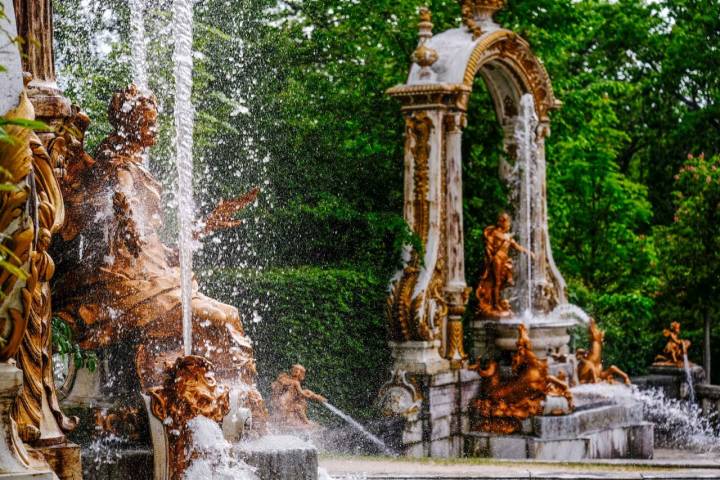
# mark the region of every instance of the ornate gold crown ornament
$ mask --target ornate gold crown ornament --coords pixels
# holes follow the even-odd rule
[[[421,67],[420,78],[426,78],[431,75],[430,66],[434,64],[439,58],[437,51],[425,45],[432,36],[432,28],[433,28],[431,12],[426,6],[419,9],[419,16],[418,31],[419,41],[418,46],[411,56],[411,60]]]
[[[505,7],[505,0],[460,0],[462,19],[463,23],[473,35],[473,39],[477,39],[483,32],[479,22],[486,20],[492,21],[493,13]]]

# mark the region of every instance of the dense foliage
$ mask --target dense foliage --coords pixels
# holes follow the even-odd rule
[[[283,0],[209,0],[196,6],[196,166],[199,209],[206,212],[218,198],[240,194],[256,184],[263,188],[257,205],[243,213],[246,222],[241,228],[209,238],[197,258],[205,288],[241,307],[245,323],[256,338],[262,382],[297,360],[313,365],[308,381],[320,391],[348,408],[363,409],[382,380],[388,363],[382,329],[385,286],[398,262],[400,244],[411,240],[402,220],[402,120],[398,106],[383,90],[404,81],[416,41],[416,11],[422,3],[432,8],[436,32],[459,25],[459,9],[455,0]],[[673,179],[689,153],[717,154],[720,147],[720,83],[713,70],[720,66],[720,2],[691,0],[511,0],[497,20],[525,37],[545,63],[563,107],[552,114],[553,132],[547,143],[550,226],[556,261],[569,283],[571,299],[595,315],[607,333],[607,360],[635,373],[642,373],[661,344],[659,334],[671,320],[679,320],[698,341],[706,310],[717,316],[716,292],[701,285],[718,284],[717,272],[704,264],[716,257],[700,254],[695,240],[718,228],[717,218],[705,215],[700,223],[674,222],[674,192],[686,188]],[[106,128],[103,109],[111,91],[129,81],[126,3],[119,0],[58,0],[56,24],[63,85],[92,114],[94,142]],[[464,139],[465,221],[468,281],[475,282],[482,264],[482,230],[506,204],[504,188],[497,176],[501,133],[481,81],[477,83]],[[172,192],[171,134],[172,82],[168,65],[170,27],[166,0],[157,0],[146,12],[152,85],[162,104],[162,143],[152,152],[152,167]],[[354,367],[373,372],[355,384],[342,383],[358,374]],[[693,256],[706,270],[686,272],[697,264],[673,260]],[[691,355],[697,362],[702,356],[701,343],[695,340]]]

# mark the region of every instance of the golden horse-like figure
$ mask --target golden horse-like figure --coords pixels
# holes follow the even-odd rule
[[[537,357],[533,351],[527,328],[521,323],[518,327],[517,351],[512,358],[511,377],[505,380],[501,379],[498,363],[492,360],[485,370],[477,364],[469,368],[476,371],[484,378],[480,398],[475,400],[473,406],[481,418],[480,423],[474,427],[478,430],[506,434],[517,432],[521,427],[522,420],[543,413],[544,402],[548,395],[564,397],[567,401],[567,409],[553,410],[550,414],[557,415],[568,413],[574,409],[572,394],[567,383],[561,379],[548,373],[547,361]]]
[[[611,384],[615,382],[615,376],[621,377],[626,385],[630,385],[631,381],[627,374],[614,365],[612,365],[604,370],[602,362],[602,348],[604,341],[604,331],[599,329],[594,319],[591,319],[589,325],[590,345],[590,350],[577,349],[576,353],[576,357],[578,361],[577,368],[578,381],[582,384],[596,384],[604,381]]]
[[[691,345],[691,341],[680,338],[680,331],[681,327],[679,323],[674,321],[670,324],[670,329],[664,329],[663,334],[668,340],[662,354],[658,354],[655,359],[653,366],[671,366],[683,368],[685,360]]]

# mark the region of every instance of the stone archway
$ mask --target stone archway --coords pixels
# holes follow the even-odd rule
[[[527,264],[527,299],[516,299],[521,308],[548,314],[555,306],[566,302],[564,281],[553,260],[547,229],[547,211],[545,193],[545,138],[549,132],[549,112],[560,104],[555,98],[548,74],[525,40],[494,22],[493,13],[504,6],[504,0],[462,0],[463,26],[433,36],[430,12],[426,8],[420,11],[419,44],[412,56],[413,63],[406,83],[389,89],[387,93],[401,101],[406,124],[404,183],[404,218],[422,241],[423,252],[407,249],[404,269],[393,278],[388,304],[389,332],[396,369],[416,374],[429,374],[462,368],[467,357],[463,347],[462,319],[470,291],[465,279],[463,224],[462,161],[462,132],[467,123],[466,112],[475,77],[482,77],[492,97],[497,117],[503,128],[505,152],[511,163],[518,163],[520,157],[526,156],[527,185],[517,191],[528,198],[524,214],[528,218],[524,240],[535,255]],[[564,329],[560,328],[555,339],[543,344],[543,348],[566,348],[568,338]],[[524,135],[526,145],[519,145],[520,134]],[[477,336],[484,335],[478,326]]]

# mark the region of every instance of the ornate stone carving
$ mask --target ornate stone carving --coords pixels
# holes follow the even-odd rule
[[[307,400],[323,403],[328,401],[322,396],[302,387],[306,374],[306,369],[301,365],[297,364],[292,366],[290,373],[282,372],[271,386],[271,420],[278,428],[291,430],[306,429],[313,429],[318,426],[307,417]]]
[[[505,4],[505,0],[460,0],[461,14],[463,23],[473,35],[473,41],[483,34],[481,23],[492,22],[492,17],[497,10],[504,8]]]
[[[501,29],[486,34],[478,41],[471,54],[464,72],[463,81],[464,85],[471,87],[479,70],[491,60],[500,59],[509,64],[512,71],[522,83],[525,90],[533,95],[539,120],[546,123],[549,119],[549,111],[558,107],[562,104],[555,99],[551,83],[547,71],[541,62],[533,53],[528,43],[515,33]],[[463,109],[467,108],[465,103]]]
[[[143,166],[143,151],[155,142],[156,102],[153,96],[144,94],[131,86],[113,96],[109,110],[109,119],[115,130],[101,145],[95,160],[91,158],[81,149],[87,118],[78,112],[65,126],[66,143],[77,147],[68,155],[62,187],[67,209],[67,221],[61,233],[63,242],[57,246],[60,258],[56,288],[58,293],[57,314],[71,325],[82,348],[97,350],[124,343],[135,346],[135,366],[144,390],[162,385],[165,362],[173,362],[182,352],[182,320],[177,253],[163,244],[160,238],[163,216],[160,185]],[[256,373],[251,342],[244,334],[237,309],[200,294],[195,284],[192,301],[194,337],[193,351],[206,357],[214,363],[217,377],[230,386],[248,386],[247,406],[253,410],[255,428],[263,428],[266,412],[254,386]],[[246,198],[227,202],[203,225],[206,230],[237,225],[230,213],[247,203]]]
[[[60,229],[64,219],[64,207],[62,195],[54,173],[58,156],[51,156],[35,133],[30,132],[27,138],[32,169],[29,173],[29,191],[25,190],[29,203],[30,215],[35,218],[35,229],[32,235],[32,245],[22,247],[29,263],[25,287],[22,292],[22,315],[15,309],[11,309],[11,315],[16,321],[22,318],[18,325],[25,324],[27,329],[22,338],[16,357],[18,366],[23,372],[23,387],[12,412],[21,437],[25,441],[45,445],[58,444],[66,441],[63,433],[71,430],[77,425],[77,419],[65,417],[60,409],[55,390],[52,362],[51,305],[51,295],[49,282],[53,276],[55,269],[53,260],[48,253],[52,235]],[[57,423],[45,422],[46,427],[42,430],[43,410],[42,405],[45,400]],[[24,116],[33,117],[32,108],[24,96],[21,107],[25,109]],[[14,213],[3,210],[5,216]]]
[[[61,93],[56,84],[53,47],[52,8],[51,0],[13,0],[22,60],[23,71],[31,73],[32,79],[28,87],[28,96],[35,106],[35,116],[54,126],[58,118],[67,116],[70,112],[70,103]]]
[[[480,417],[479,423],[475,426],[475,430],[506,434],[514,433],[520,430],[522,420],[542,413],[544,402],[548,394],[567,399],[566,408],[554,409],[550,414],[563,414],[571,412],[574,408],[568,385],[561,379],[548,374],[547,363],[535,356],[526,327],[520,323],[518,330],[517,350],[512,359],[511,377],[503,381],[497,361],[491,361],[486,369],[482,369],[478,363],[470,368],[475,370],[484,378],[480,397],[471,404]]]
[[[476,296],[478,300],[478,317],[488,319],[496,319],[508,317],[513,313],[507,300],[502,297],[502,289],[513,285],[513,264],[510,254],[511,249],[529,255],[533,255],[526,248],[520,245],[512,238],[510,217],[506,212],[499,216],[496,226],[488,226],[484,231],[485,249],[484,267],[479,284],[476,290]]]
[[[2,176],[5,183],[13,185],[14,189],[3,189],[0,193],[0,240],[3,251],[9,253],[7,260],[14,268],[4,268],[0,273],[0,287],[2,291],[2,306],[0,312],[0,361],[5,362],[16,354],[23,340],[31,310],[32,295],[38,282],[38,276],[28,268],[28,264],[33,254],[33,244],[35,240],[35,233],[33,217],[36,209],[35,200],[31,198],[33,179],[33,156],[29,140],[35,136],[30,129],[10,125],[5,128],[17,141],[0,143],[0,159],[3,169]],[[7,118],[32,119],[34,109],[27,98],[23,93],[20,105],[13,111],[8,113]]]
[[[192,462],[196,454],[192,444],[192,433],[188,427],[190,420],[202,416],[213,421],[220,423],[229,411],[229,392],[216,381],[212,363],[202,357],[196,356],[179,357],[172,366],[167,369],[163,386],[149,389],[152,414],[163,423],[169,445],[169,479],[174,480],[184,478],[183,474]]]
[[[653,366],[672,366],[680,368],[684,368],[684,362],[691,344],[690,340],[680,339],[680,331],[681,327],[679,322],[672,322],[669,329],[663,329],[663,336],[668,338],[662,354],[658,354],[655,358]]]
[[[414,386],[406,377],[406,372],[402,370],[395,370],[392,374],[392,378],[382,386],[378,395],[378,404],[383,415],[388,416],[402,416],[408,419],[415,419],[420,412],[422,397]]]
[[[399,278],[392,283],[390,296],[387,301],[387,315],[389,319],[390,339],[394,341],[430,341],[436,337],[424,308],[424,296],[412,296],[422,267],[418,251],[411,251],[410,257]],[[434,127],[432,120],[424,111],[406,116],[407,151],[411,153],[413,169],[412,227],[422,240],[424,245],[427,241],[430,226],[429,177],[430,137]]]
[[[606,369],[603,368],[602,359],[602,348],[604,341],[604,332],[598,328],[594,319],[591,319],[588,330],[590,339],[590,350],[576,349],[578,379],[581,384],[593,384],[603,382],[614,383],[614,377],[618,376],[622,378],[625,384],[629,385],[631,383],[627,374],[614,365]]]
[[[420,77],[425,78],[429,77],[431,73],[429,68],[439,59],[437,51],[427,46],[427,42],[432,36],[432,29],[433,25],[431,19],[431,13],[428,8],[422,7],[419,12],[420,21],[418,26],[419,28],[419,42],[418,46],[411,56],[411,60],[421,67],[421,72]]]

